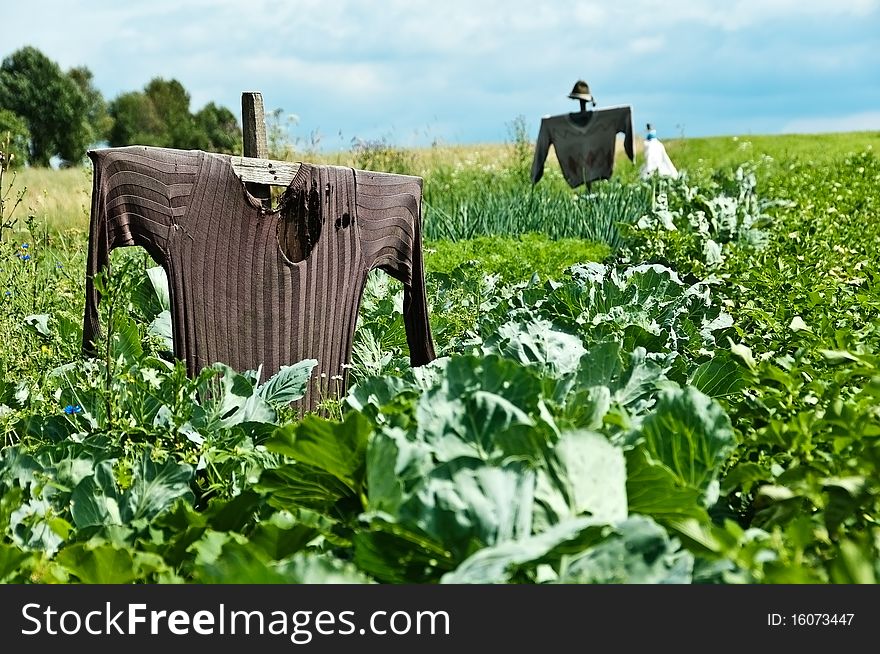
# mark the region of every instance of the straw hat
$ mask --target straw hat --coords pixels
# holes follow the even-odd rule
[[[582,80],[578,80],[574,85],[572,90],[568,97],[572,99],[582,100],[593,103],[595,106],[595,101],[586,82]]]

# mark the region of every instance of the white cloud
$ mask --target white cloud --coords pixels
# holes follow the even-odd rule
[[[154,76],[178,78],[191,93],[194,109],[213,99],[236,111],[241,90],[261,89],[268,105],[300,113],[303,127],[318,121],[326,131],[372,129],[396,123],[406,129],[429,123],[468,132],[478,125],[498,124],[497,134],[504,135],[504,122],[520,114],[530,117],[570,110],[572,103],[565,97],[576,79],[586,79],[601,105],[631,103],[658,123],[688,125],[693,134],[730,132],[735,120],[780,124],[801,112],[806,103],[834,101],[844,114],[875,109],[880,98],[868,83],[880,64],[880,0],[648,0],[610,3],[605,0],[554,0],[537,4],[530,0],[384,0],[380,4],[353,0],[271,0],[155,0],[127,3],[104,0],[45,0],[41,2],[11,2],[3,9],[3,56],[26,44],[35,45],[66,68],[84,64],[93,70],[96,82],[106,96],[140,88]],[[778,103],[762,114],[724,111],[744,99]]]
[[[666,38],[661,35],[656,36],[649,36],[637,38],[630,42],[629,47],[630,51],[637,54],[647,54],[657,52],[662,50],[666,44]]]
[[[276,56],[259,54],[247,57],[239,64],[241,71],[249,75],[274,78],[285,83],[308,85],[313,88],[320,88],[336,99],[354,99],[378,95],[387,91],[387,75],[380,65],[369,63],[349,63],[310,61],[294,56]]]
[[[850,16],[863,17],[875,12],[880,6],[880,0],[736,0],[732,2],[722,3],[709,0],[637,0],[617,9],[615,18],[620,19],[627,13],[631,14],[633,26],[639,29],[646,29],[653,25],[658,31],[682,24],[697,24],[729,31],[735,31],[770,22],[785,22],[793,19],[822,18],[826,19]]]
[[[870,111],[846,115],[801,118],[792,120],[786,123],[780,131],[784,133],[799,133],[803,134],[837,132],[880,130],[880,111]]]

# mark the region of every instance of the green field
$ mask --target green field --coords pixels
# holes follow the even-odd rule
[[[315,416],[293,416],[288,404],[309,380],[293,368],[284,383],[255,385],[245,372],[218,366],[194,381],[172,360],[155,326],[165,307],[144,271],[152,265],[140,251],[115,253],[102,307],[107,337],[98,360],[82,360],[80,348],[90,183],[89,170],[20,170],[11,189],[5,176],[0,192],[25,195],[0,237],[0,581],[36,583],[382,582],[387,583],[875,583],[880,573],[880,314],[880,132],[824,135],[746,136],[667,141],[669,155],[684,174],[681,180],[639,182],[636,166],[619,156],[614,177],[586,194],[568,189],[554,163],[536,188],[528,182],[529,144],[323,154],[322,161],[424,176],[424,234],[431,323],[440,359],[426,369],[410,370],[397,286],[377,274],[367,286],[352,359],[352,386],[343,401],[328,401]],[[209,374],[224,382],[208,394]]]

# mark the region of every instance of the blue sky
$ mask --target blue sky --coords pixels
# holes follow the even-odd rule
[[[500,142],[508,138],[511,121],[521,115],[535,138],[542,116],[576,110],[577,102],[566,97],[577,78],[588,81],[600,107],[629,103],[638,131],[651,121],[663,137],[880,129],[880,0],[730,0],[726,2],[665,0],[595,1],[446,0],[442,2],[339,0],[149,0],[144,2],[5,0],[0,13],[0,55],[7,55],[22,45],[33,45],[65,67],[88,65],[105,97],[141,88],[153,77],[177,78],[191,93],[193,111],[213,100],[239,113],[241,91],[261,90],[267,109],[280,109],[291,118],[291,137],[304,140],[317,133],[323,149],[348,149],[353,138],[384,139],[401,144]]]

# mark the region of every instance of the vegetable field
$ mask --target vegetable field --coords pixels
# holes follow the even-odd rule
[[[744,137],[670,142],[669,153],[684,174],[680,180],[638,181],[628,161],[589,194],[569,190],[555,169],[534,189],[527,181],[522,143],[493,158],[396,153],[369,161],[372,169],[402,167],[426,178],[423,212],[430,319],[440,359],[422,368],[409,367],[399,284],[376,272],[365,288],[346,396],[302,417],[289,408],[311,382],[309,360],[289,367],[261,386],[252,371],[236,371],[218,363],[193,380],[170,354],[169,298],[163,272],[140,250],[113,253],[112,274],[100,278],[103,337],[96,360],[80,356],[89,179],[87,170],[6,172],[0,184],[0,436],[0,581],[23,583],[875,583],[880,570],[880,133],[814,137]]]

